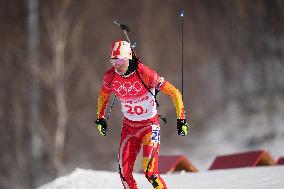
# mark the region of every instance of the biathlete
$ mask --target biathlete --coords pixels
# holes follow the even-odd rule
[[[158,117],[156,97],[157,91],[161,91],[171,97],[176,108],[177,122],[177,129],[178,135],[187,135],[189,127],[185,118],[184,106],[182,100],[182,96],[178,90],[169,82],[160,77],[156,72],[145,65],[136,56],[129,43],[125,41],[115,41],[112,46],[110,62],[112,66],[105,74],[103,80],[102,87],[99,93],[98,101],[97,118],[96,122],[100,134],[105,136],[107,131],[107,124],[105,118],[105,114],[111,92],[113,92],[121,102],[122,110],[124,117],[119,150],[118,155],[119,174],[123,185],[125,189],[137,189],[137,185],[135,180],[132,175],[134,163],[142,145],[143,147],[143,168],[145,176],[155,189],[167,189],[166,185],[164,181],[161,177],[158,171],[158,162],[160,142],[160,129]]]

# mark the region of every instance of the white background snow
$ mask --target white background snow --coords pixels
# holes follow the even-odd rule
[[[166,182],[169,189],[189,189],[187,188],[196,189],[284,189],[284,166],[272,166],[268,167],[245,168],[222,170],[206,171],[195,173],[187,173],[167,174],[162,176]],[[59,178],[54,181],[43,186],[37,189],[121,189],[123,188],[120,181],[119,174],[114,172],[96,171],[80,169],[76,169],[70,174]],[[137,181],[138,188],[143,189],[152,189],[152,187],[144,176],[143,174],[133,174]]]

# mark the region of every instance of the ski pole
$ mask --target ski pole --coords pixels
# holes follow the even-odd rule
[[[181,20],[181,68],[182,66],[181,70],[182,74],[181,73],[182,77],[182,82],[181,80],[182,84],[181,82],[182,88],[182,101],[183,99],[184,94],[183,96],[184,88],[184,62],[183,49],[184,51],[183,46],[184,46],[183,43],[183,22],[184,12],[185,11],[181,10],[179,16],[180,14]]]
[[[116,99],[117,98],[115,94],[112,100],[111,105],[112,106],[110,106],[108,114],[106,118],[106,123],[110,117],[112,110],[114,106],[114,104],[116,100]]]

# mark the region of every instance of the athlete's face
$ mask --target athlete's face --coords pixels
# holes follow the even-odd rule
[[[129,60],[127,59],[110,59],[111,64],[114,66],[115,70],[115,72],[119,74],[120,75],[124,75],[128,69],[129,64]]]

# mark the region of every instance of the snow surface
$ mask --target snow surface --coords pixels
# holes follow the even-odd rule
[[[194,189],[284,189],[284,166],[271,166],[267,167],[245,168],[224,170],[206,171],[195,173],[187,173],[167,174],[162,176],[166,182],[169,189],[185,189],[189,188]],[[37,189],[116,189],[123,188],[120,181],[119,174],[114,172],[86,170],[77,168],[70,174],[59,178]],[[152,189],[151,185],[147,181],[143,174],[136,174],[134,176],[140,189]]]

